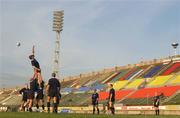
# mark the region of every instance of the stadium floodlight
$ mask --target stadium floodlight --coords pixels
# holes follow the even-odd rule
[[[174,43],[171,44],[174,49],[174,56],[178,55],[177,54],[177,51],[176,50],[179,44],[174,42]]]
[[[53,31],[60,32],[62,31],[63,25],[64,15],[64,11],[54,11],[53,24]]]
[[[60,32],[62,32],[63,28],[64,15],[64,11],[63,10],[61,11],[54,11],[53,16],[53,31],[57,32],[56,33],[55,49],[54,61],[53,66],[53,70],[57,75],[58,78],[59,76],[59,71],[60,65],[59,61],[60,55]]]

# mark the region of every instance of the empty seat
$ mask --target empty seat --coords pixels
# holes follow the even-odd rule
[[[167,81],[173,77],[173,75],[168,75],[166,76],[159,76],[157,77],[146,86],[150,87],[157,86],[161,86],[165,84]]]

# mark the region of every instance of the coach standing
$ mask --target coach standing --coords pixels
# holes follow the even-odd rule
[[[114,102],[115,104],[115,91],[113,87],[113,84],[108,85],[110,86],[109,97],[109,107],[110,109],[112,114],[114,115],[115,113]]]
[[[47,102],[48,112],[50,112],[50,105],[51,107],[50,102],[52,98],[53,100],[53,112],[56,113],[57,113],[57,97],[59,96],[60,90],[60,83],[58,79],[56,78],[56,74],[54,73],[52,73],[52,77],[53,78],[49,79],[46,91],[48,93]]]

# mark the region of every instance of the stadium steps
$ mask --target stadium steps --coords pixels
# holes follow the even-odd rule
[[[144,81],[144,79],[135,79],[133,80],[129,83],[126,85],[125,89],[137,89]]]
[[[167,76],[159,76],[157,77],[152,81],[147,84],[147,87],[159,87],[165,85],[165,83],[169,81],[169,80],[173,78],[173,75],[169,75]]]
[[[128,70],[122,70],[117,76],[112,79],[109,83],[114,83],[120,79],[118,78],[120,78],[126,74]]]
[[[154,65],[149,65],[142,73],[135,77],[138,78],[142,78],[153,66]]]
[[[167,83],[167,85],[179,85],[180,83],[180,74],[178,73],[176,77]]]
[[[163,101],[160,103],[165,104],[180,104],[180,90],[178,91],[174,94]]]
[[[129,69],[129,70],[125,75],[118,79],[121,80],[126,80],[126,78],[127,78],[132,74],[138,69],[136,66],[135,68]]]
[[[170,61],[169,63],[163,65],[163,66],[159,71],[157,74],[154,75],[156,76],[160,75],[170,67],[174,64]]]
[[[117,102],[120,103],[124,100],[126,99],[137,91],[138,90],[133,90],[133,91],[125,96],[120,100]]]
[[[110,81],[120,73],[121,72],[116,72],[114,73],[107,78],[103,81],[100,83],[104,84],[108,83]]]
[[[123,86],[125,86],[130,82],[127,80],[121,80],[123,81],[118,81],[113,84],[113,86],[115,90],[119,90],[123,88],[125,87]]]
[[[12,96],[10,96],[6,98],[0,102],[0,104],[2,104],[10,99]]]
[[[149,73],[147,73],[142,77],[145,78],[149,78],[154,76],[163,66],[162,64],[157,64],[159,65],[153,65],[155,66],[151,68],[148,72]]]
[[[175,62],[177,63],[173,63],[172,67],[171,65],[165,72],[164,71],[162,75],[168,75],[172,73],[177,69],[180,68],[180,62]]]
[[[130,81],[137,78],[137,76],[143,72],[145,70],[142,69],[138,71],[134,74],[134,75],[129,78]]]
[[[166,82],[165,81],[165,85],[176,85],[180,84],[180,72],[177,73],[172,75],[174,76]],[[171,84],[171,82],[172,82],[172,83]]]

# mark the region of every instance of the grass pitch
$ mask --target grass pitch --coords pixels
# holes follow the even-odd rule
[[[26,113],[10,112],[4,112],[0,113],[0,118],[180,118],[180,116],[170,116],[164,115],[160,116],[146,115],[114,115],[116,116],[109,115],[105,115],[103,114],[99,115],[83,114],[56,114],[40,113]]]

